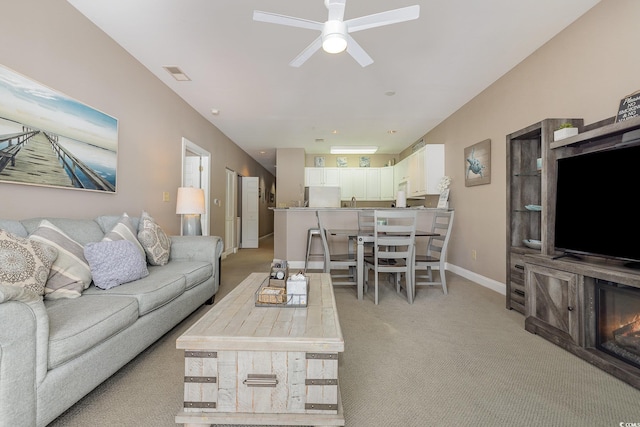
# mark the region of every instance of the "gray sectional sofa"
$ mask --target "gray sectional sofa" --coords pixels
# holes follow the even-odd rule
[[[144,278],[105,290],[96,288],[93,284],[78,297],[52,300],[27,297],[16,286],[0,286],[0,426],[45,426],[179,323],[202,304],[211,301],[218,289],[220,277],[220,262],[223,245],[219,236],[172,236],[169,262],[162,266],[148,266],[149,275]],[[93,219],[45,218],[81,245],[101,241],[120,216],[106,216]],[[36,229],[42,218],[19,221],[0,220],[0,228],[25,238]],[[136,225],[137,218],[131,218]]]

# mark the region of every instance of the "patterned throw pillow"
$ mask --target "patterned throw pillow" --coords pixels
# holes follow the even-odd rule
[[[133,243],[138,249],[144,258],[146,255],[144,249],[140,244],[137,237],[137,233],[132,221],[128,215],[124,213],[114,227],[104,236],[103,241],[108,241],[127,240]]]
[[[30,235],[30,239],[47,244],[56,248],[58,252],[58,256],[51,268],[45,287],[45,299],[76,298],[80,296],[83,290],[88,288],[92,279],[89,265],[84,256],[84,249],[82,245],[74,240],[53,224],[43,219],[37,229]]]
[[[49,275],[50,269],[58,254],[56,249],[48,245],[35,241],[16,236],[4,230],[0,229],[0,284],[22,287],[41,296],[44,294],[45,284]]]
[[[170,239],[161,228],[148,213],[143,211],[140,220],[138,236],[139,241],[143,247],[149,264],[160,266],[167,264],[169,260],[171,243]]]
[[[102,289],[107,289],[145,277],[149,274],[144,256],[140,254],[139,250],[131,241],[125,240],[118,240],[114,241],[105,241],[92,243],[88,243],[84,249],[84,254],[90,265],[94,283],[95,286]]]

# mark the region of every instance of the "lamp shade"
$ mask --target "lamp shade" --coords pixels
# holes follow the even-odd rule
[[[179,187],[178,189],[176,207],[176,214],[201,214],[205,213],[205,197],[203,189],[190,187]]]

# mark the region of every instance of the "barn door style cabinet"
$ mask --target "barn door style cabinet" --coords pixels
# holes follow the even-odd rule
[[[549,148],[553,138],[553,132],[559,128],[562,123],[569,122],[580,129],[583,123],[582,119],[556,119],[543,120],[506,136],[507,174],[507,227],[506,234],[507,242],[506,265],[507,272],[506,291],[506,308],[525,313],[525,297],[524,256],[528,254],[547,253],[553,249],[553,238],[550,234],[548,224],[552,224],[549,216],[551,211],[549,207],[550,199],[554,200],[555,186],[551,187],[548,175],[555,173],[555,161]]]

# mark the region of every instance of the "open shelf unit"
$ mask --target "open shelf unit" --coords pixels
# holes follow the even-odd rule
[[[555,200],[555,187],[549,188],[548,172],[554,173],[555,162],[550,153],[550,145],[553,141],[553,133],[562,123],[569,122],[580,129],[583,124],[583,119],[564,119],[560,118],[543,120],[506,136],[507,176],[507,253],[506,308],[525,313],[524,256],[528,254],[547,253],[553,248],[553,236],[549,236],[549,199]],[[528,247],[522,242],[527,239],[540,241],[540,249]],[[529,205],[541,206],[541,210],[530,210],[525,207]]]

